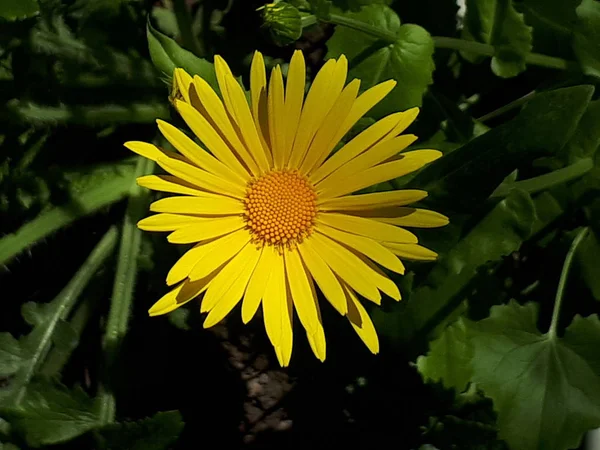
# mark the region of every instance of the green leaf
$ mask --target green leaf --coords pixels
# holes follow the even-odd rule
[[[514,169],[529,163],[538,156],[545,154],[556,154],[573,135],[593,93],[593,86],[576,86],[547,92],[537,95],[528,102],[516,118],[470,141],[458,149],[429,165],[417,174],[408,186],[426,190],[430,193],[427,204],[462,212],[471,212],[481,204]]]
[[[463,38],[493,45],[495,51],[491,64],[492,71],[497,75],[503,77],[514,77],[526,69],[525,58],[532,48],[532,30],[525,23],[523,15],[516,11],[511,0],[467,0],[467,10],[464,21]]]
[[[600,265],[598,262],[598,255],[600,255],[600,243],[595,233],[591,232],[585,237],[579,248],[579,251],[575,254],[575,258],[579,266],[581,275],[582,278],[590,290],[591,294],[596,300],[600,301]]]
[[[183,429],[184,425],[181,415],[178,411],[169,411],[167,412],[160,412],[150,418],[135,422],[127,422],[105,426],[95,432],[99,449],[104,450],[168,450],[177,439]]]
[[[579,122],[576,130],[572,137],[559,154],[564,163],[571,164],[585,158],[593,158],[600,146],[600,100],[596,100],[591,102]]]
[[[338,25],[331,39],[327,42],[328,50],[327,58],[338,57],[343,53],[348,57],[350,66],[349,78],[361,78],[361,89],[367,89],[378,83],[390,79],[396,80],[397,84],[390,94],[371,110],[369,115],[378,118],[393,112],[405,110],[422,104],[422,98],[427,88],[432,82],[432,74],[434,69],[433,56],[434,46],[432,38],[427,31],[418,25],[410,24],[401,25],[400,20],[395,12],[385,5],[375,4],[361,8],[360,12],[344,14],[349,19],[366,24],[376,29],[390,34],[394,38],[394,42],[383,42],[369,34],[347,27]]]
[[[44,379],[40,379],[31,383],[18,406],[0,408],[2,415],[10,420],[12,427],[18,434],[23,435],[30,446],[37,447],[65,442],[94,428],[99,425],[99,419],[94,410],[94,401],[80,388],[70,390],[59,383]]]
[[[15,374],[19,369],[23,363],[24,357],[24,352],[19,343],[10,333],[0,333],[0,378],[7,378]]]
[[[581,66],[584,73],[600,78],[600,3],[594,0],[582,0],[581,4],[577,7],[576,11],[579,21],[574,33],[573,47],[575,54]]]
[[[192,76],[197,75],[206,80],[219,93],[215,70],[212,63],[195,55],[179,46],[175,41],[152,27],[151,23],[148,20],[147,27],[147,34],[150,56],[154,65],[170,80],[175,68],[182,68]]]
[[[531,303],[521,306],[514,301],[507,305],[493,307],[490,317],[474,324],[469,331],[474,350],[472,380],[492,398],[498,415],[499,436],[514,450],[563,450],[579,447],[584,432],[600,426],[600,359],[596,350],[600,344],[600,322],[596,315],[585,318],[576,316],[562,339],[541,333],[537,329],[537,304]]]
[[[513,191],[505,199],[500,202],[453,247],[442,255],[427,277],[411,295],[410,299],[397,304],[392,312],[387,313],[380,309],[373,310],[373,319],[381,332],[400,344],[407,343],[420,337],[426,337],[437,327],[445,322],[447,318],[462,302],[464,298],[462,294],[476,276],[478,268],[491,261],[499,261],[505,256],[517,250],[530,235],[536,219],[534,205],[529,195],[520,191]]]
[[[431,342],[429,351],[426,356],[420,356],[417,360],[417,368],[423,379],[441,383],[447,388],[453,388],[460,392],[464,391],[472,375],[471,364],[471,360],[473,356],[473,349],[471,344],[468,339],[467,326],[463,318],[459,318],[442,332],[438,338]]]
[[[134,180],[134,172],[135,166],[129,161],[122,161],[117,163],[101,165],[83,170],[70,172],[65,175],[70,182],[69,194],[71,198],[66,204],[50,208],[12,234],[8,234],[0,239],[0,264],[6,264],[22,251],[61,228],[70,224],[82,217],[96,212],[100,209],[122,199],[127,195]]]
[[[21,20],[33,17],[40,13],[39,5],[37,0],[3,0],[0,4],[0,17],[10,21]]]
[[[291,44],[300,38],[302,34],[302,24],[300,12],[296,7],[286,2],[282,1],[277,3],[273,3],[265,5],[262,11],[263,15],[264,24],[269,30],[271,37],[276,45],[281,46],[285,46]]]

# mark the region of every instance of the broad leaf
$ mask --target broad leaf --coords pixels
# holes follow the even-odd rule
[[[397,304],[392,312],[387,313],[380,309],[374,309],[373,314],[378,330],[398,343],[403,344],[420,337],[427,337],[441,323],[447,320],[447,316],[461,304],[464,298],[461,294],[477,274],[477,269],[490,261],[499,261],[504,256],[516,251],[530,235],[536,217],[533,203],[528,195],[520,191],[513,191],[509,196],[500,202],[461,240],[441,257],[422,284],[413,292],[409,300]]]
[[[537,327],[537,304],[529,303],[523,307],[513,302],[507,305],[493,307],[490,317],[474,324],[469,330],[474,350],[473,367],[473,380],[493,400],[498,416],[499,435],[515,450],[563,450],[578,447],[584,432],[600,426],[600,358],[596,350],[600,344],[600,322],[596,315],[585,318],[577,316],[567,329],[563,338],[540,333]]]
[[[0,4],[0,17],[9,21],[22,20],[36,16],[40,11],[39,5],[37,0],[3,0]]]
[[[431,82],[434,66],[432,57],[434,48],[433,40],[427,31],[418,25],[410,24],[401,25],[400,20],[395,12],[385,5],[375,4],[364,7],[358,13],[346,13],[348,17],[365,23],[379,30],[389,33],[395,40],[391,42],[383,42],[368,34],[346,27],[337,25],[333,37],[327,42],[328,50],[327,58],[338,57],[343,53],[348,57],[350,65],[349,78],[361,78],[361,89],[366,89],[385,80],[394,79],[398,84],[387,97],[378,104],[368,115],[375,117],[381,117],[387,114],[421,105],[423,95]]]
[[[559,154],[565,163],[570,164],[585,158],[593,158],[595,154],[600,146],[600,100],[596,100],[591,102],[580,120],[576,130],[572,137]]]
[[[23,435],[30,446],[35,447],[65,442],[94,428],[99,425],[99,417],[94,411],[94,401],[81,389],[68,390],[65,386],[44,379],[40,379],[30,384],[24,396],[18,406],[0,408],[0,413],[9,420],[13,428],[18,434]]]
[[[167,450],[176,441],[184,426],[181,415],[178,411],[169,411],[167,412],[160,412],[150,418],[134,422],[125,422],[106,426],[95,432],[99,448],[109,450]]]
[[[600,77],[600,2],[593,0],[582,0],[581,4],[577,7],[576,12],[579,22],[575,30],[573,45],[574,51],[582,67],[583,72],[596,77]]]
[[[147,34],[150,56],[154,64],[167,78],[171,78],[175,68],[182,68],[192,76],[197,75],[207,81],[214,89],[218,89],[215,71],[212,63],[195,55],[179,46],[174,40],[153,28],[150,22],[147,23]]]
[[[472,375],[471,362],[473,355],[473,351],[472,346],[468,339],[468,335],[467,326],[464,319],[460,318],[444,330],[437,339],[431,342],[429,351],[426,356],[420,356],[417,360],[417,368],[419,372],[424,379],[429,381],[440,382],[447,388],[453,388],[460,392],[464,391]]]
[[[478,207],[514,169],[529,163],[538,156],[545,154],[556,154],[573,135],[593,93],[593,86],[576,86],[543,93],[536,96],[525,106],[516,118],[470,141],[463,146],[428,166],[416,175],[408,186],[426,190],[431,194],[428,203],[445,209],[446,211],[469,212]]]
[[[497,75],[503,77],[513,77],[525,70],[525,58],[532,48],[532,35],[531,28],[525,24],[523,15],[516,11],[511,0],[467,0],[467,9],[463,31],[463,38],[493,45],[495,51],[491,64],[492,71]]]

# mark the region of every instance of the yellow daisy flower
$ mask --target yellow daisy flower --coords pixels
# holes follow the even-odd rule
[[[360,81],[355,79],[345,86],[348,66],[346,57],[328,60],[317,75],[305,97],[305,62],[301,51],[293,53],[285,86],[279,65],[273,69],[268,83],[262,54],[256,52],[252,61],[250,101],[223,59],[215,55],[215,66],[221,97],[201,78],[176,69],[172,102],[201,145],[171,124],[158,119],[158,129],[179,153],[170,152],[145,142],[126,142],[127,149],[152,160],[172,175],[149,175],[137,179],[140,186],[177,195],[155,201],[149,209],[158,213],[137,223],[141,230],[167,232],[171,244],[196,244],[178,260],[167,275],[166,284],[174,287],[148,311],[153,316],[168,313],[204,293],[200,310],[206,314],[205,329],[218,323],[240,302],[243,323],[250,321],[261,305],[266,331],[281,365],[288,366],[292,352],[294,308],[317,358],[323,361],[326,356],[326,342],[315,285],[336,310],[347,319],[372,353],[379,352],[379,341],[373,325],[359,297],[381,304],[381,292],[398,301],[401,292],[378,266],[403,275],[405,271],[400,258],[432,261],[438,255],[418,244],[417,236],[401,227],[438,227],[449,223],[445,215],[405,206],[426,197],[426,191],[413,190],[352,194],[367,187],[410,173],[441,156],[438,150],[416,150],[398,154],[417,139],[415,135],[400,135],[418,115],[418,108],[388,115],[352,139],[333,154],[334,148],[360,118],[392,90],[396,83],[390,79],[359,94]]]

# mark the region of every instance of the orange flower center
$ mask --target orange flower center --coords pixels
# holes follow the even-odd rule
[[[247,224],[258,241],[274,245],[294,244],[311,233],[317,211],[316,202],[316,192],[307,179],[295,171],[280,170],[270,172],[251,182],[245,200],[245,216]]]

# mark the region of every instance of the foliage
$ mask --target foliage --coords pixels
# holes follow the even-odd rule
[[[59,448],[140,449],[196,448],[214,443],[234,448],[253,443],[257,448],[314,447],[324,443],[414,448],[570,449],[579,446],[587,431],[600,426],[600,363],[596,350],[600,342],[600,164],[600,3],[596,0],[468,0],[459,17],[455,0],[291,0],[285,1],[199,0],[4,0],[0,5],[0,274],[2,312],[0,320],[0,449]],[[222,54],[247,90],[251,57],[256,48],[264,54],[268,70],[280,63],[284,74],[294,49],[305,51],[309,84],[327,58],[347,56],[350,78],[361,79],[360,92],[390,78],[398,82],[392,92],[343,138],[347,141],[380,117],[416,106],[422,111],[408,132],[420,136],[412,148],[439,148],[445,155],[416,174],[381,184],[372,189],[411,188],[430,192],[419,206],[439,210],[451,218],[447,228],[419,231],[419,241],[440,254],[434,263],[406,263],[407,274],[396,278],[404,299],[370,311],[381,339],[381,354],[372,358],[332,323],[330,352],[324,365],[305,358],[310,349],[297,345],[289,371],[279,370],[258,322],[242,329],[234,318],[216,330],[201,330],[197,308],[181,308],[164,319],[147,319],[147,307],[164,293],[164,276],[180,249],[165,248],[163,240],[142,234],[135,224],[147,211],[150,195],[134,183],[137,176],[153,172],[153,164],[131,156],[122,145],[126,140],[143,140],[165,146],[156,133],[157,117],[180,123],[170,106],[173,70],[178,67],[204,79],[219,92],[212,59]]]

